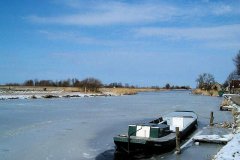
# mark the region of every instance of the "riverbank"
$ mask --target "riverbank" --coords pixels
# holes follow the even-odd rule
[[[227,106],[225,107],[230,107],[232,111],[233,121],[233,132],[234,136],[232,140],[227,143],[217,154],[213,159],[216,160],[224,160],[228,159],[235,160],[239,160],[240,158],[240,96],[238,95],[231,95],[226,99],[224,100],[221,107]]]
[[[194,89],[193,91],[192,89],[192,94],[200,95],[209,96],[216,96],[214,97],[219,96],[218,91],[216,90],[206,90],[198,89]]]
[[[138,93],[139,92],[151,92],[160,91],[160,89],[144,88],[100,88],[98,92],[85,92],[82,88],[74,87],[42,87],[22,86],[0,86],[0,100],[13,99],[29,99],[50,98],[70,98],[85,97],[106,96],[114,96],[129,95],[133,95]]]

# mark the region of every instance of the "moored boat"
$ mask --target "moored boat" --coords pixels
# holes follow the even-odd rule
[[[116,151],[120,152],[129,153],[141,151],[142,152],[148,152],[161,153],[172,150],[176,145],[176,135],[175,131],[176,127],[179,127],[180,134],[180,138],[182,139],[186,138],[197,125],[197,115],[192,111],[176,111],[171,113],[147,123],[141,124],[132,124],[128,126],[128,134],[122,134],[114,137],[114,142],[116,146]]]

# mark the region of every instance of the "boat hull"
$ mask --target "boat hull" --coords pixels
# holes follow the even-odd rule
[[[133,139],[131,138],[129,143],[128,144],[128,139],[127,136],[125,140],[118,141],[120,140],[114,140],[114,142],[116,146],[116,151],[120,152],[131,153],[139,153],[137,152],[146,153],[163,153],[172,150],[175,146],[176,139],[174,138],[170,140],[163,142],[159,142],[143,140],[139,140]]]
[[[114,142],[116,146],[116,151],[129,154],[130,153],[139,153],[137,152],[144,153],[164,153],[173,150],[176,146],[176,138],[175,133],[170,133],[171,135],[164,137],[166,139],[160,138],[141,138],[134,136],[130,136],[130,138],[127,136],[118,136],[114,137]],[[184,139],[191,134],[192,131],[196,129],[197,123],[197,119],[196,119],[187,127],[182,131],[180,133],[180,139],[182,140]]]

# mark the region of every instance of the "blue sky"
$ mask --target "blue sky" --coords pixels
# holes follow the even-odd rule
[[[0,84],[11,82],[22,82],[28,79],[43,79],[60,80],[68,78],[75,78],[82,79],[88,77],[95,77],[101,79],[104,83],[119,82],[142,86],[158,85],[163,86],[167,83],[178,85],[196,85],[195,81],[198,75],[205,72],[213,74],[218,82],[222,83],[234,68],[232,59],[240,49],[240,0],[213,1],[209,0],[196,1],[184,0],[171,0],[167,1],[155,0],[123,0],[119,1],[95,0],[43,0],[39,1],[27,0],[0,0]]]

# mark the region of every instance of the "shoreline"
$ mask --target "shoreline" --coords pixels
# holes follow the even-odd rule
[[[213,160],[225,160],[227,159],[236,160],[240,159],[240,147],[239,149],[240,141],[240,102],[240,96],[238,95],[229,95],[223,102],[220,108],[226,106],[226,107],[231,109],[232,114],[233,118],[233,137],[218,153],[214,156]]]
[[[36,86],[38,87],[28,86],[0,86],[0,100],[23,99],[33,99],[54,98],[76,98],[89,97],[104,96],[102,97],[111,96],[134,95],[140,92],[147,92],[166,91],[163,89],[141,88],[100,88],[98,92],[84,92],[82,88],[74,87],[42,87]]]
[[[216,90],[208,90],[210,91],[206,90],[198,89],[194,89],[193,91],[192,89],[192,94],[198,95],[209,96],[218,97],[219,95],[218,91]]]

